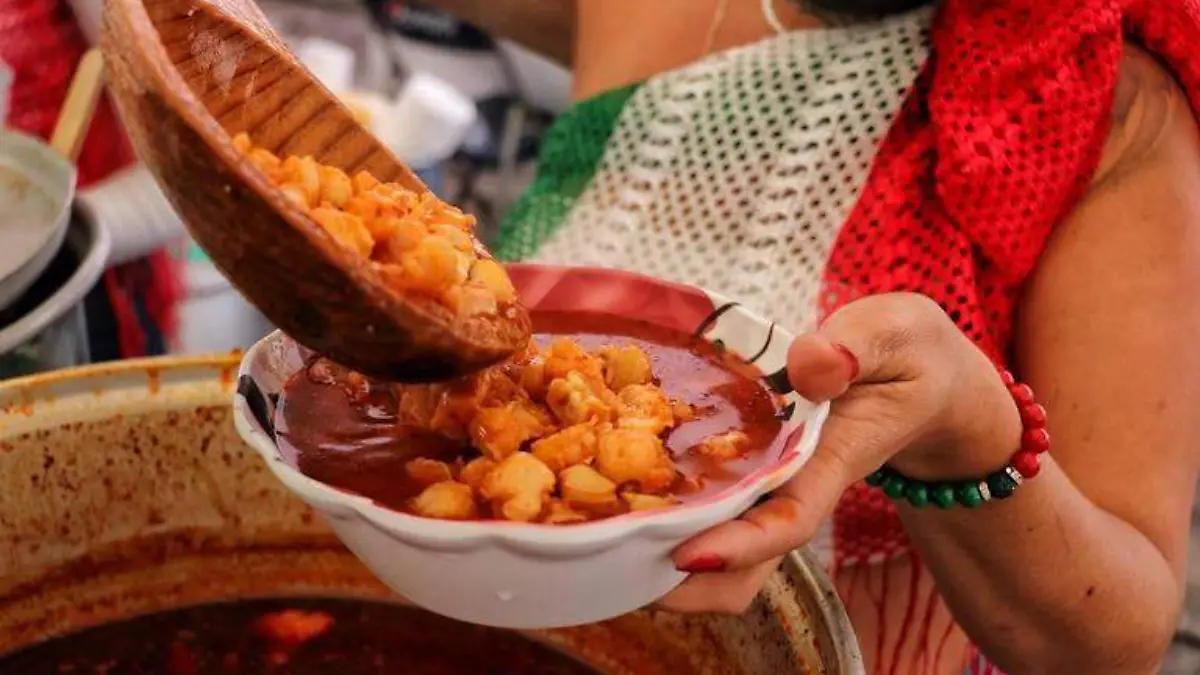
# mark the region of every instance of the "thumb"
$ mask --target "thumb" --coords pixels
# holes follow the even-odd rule
[[[810,334],[796,339],[790,346],[787,359],[787,372],[789,381],[794,391],[809,401],[820,402],[834,399],[842,395],[861,375],[861,362],[855,353],[844,343],[834,341],[823,334]]]
[[[794,340],[788,352],[788,376],[795,392],[811,401],[835,400],[814,454],[792,479],[762,505],[683,544],[673,556],[680,569],[698,572],[720,560],[721,569],[745,569],[783,554],[811,539],[821,521],[830,514],[844,490],[915,439],[937,406],[931,405],[919,380],[922,352],[940,353],[939,333],[947,322],[939,307],[925,297],[909,294],[893,294],[868,297],[849,304],[829,317],[817,332]],[[888,386],[857,387],[849,392],[851,384]]]
[[[836,398],[844,394],[851,384],[875,384],[915,379],[919,371],[917,359],[922,347],[932,345],[946,320],[941,310],[932,300],[919,295],[898,293],[872,296],[850,303],[830,315],[817,332],[796,339],[789,348],[787,370],[790,383],[797,393],[809,400],[819,402]]]

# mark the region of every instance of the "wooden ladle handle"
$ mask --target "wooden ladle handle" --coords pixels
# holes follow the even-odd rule
[[[50,146],[72,164],[76,162],[83,140],[86,136],[103,84],[104,59],[99,49],[93,48],[86,53],[80,61],[76,69],[64,104],[51,137]]]

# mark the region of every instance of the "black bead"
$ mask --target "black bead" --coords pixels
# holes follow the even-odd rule
[[[1019,486],[1005,470],[1001,470],[995,472],[988,476],[987,481],[989,490],[993,499],[1000,500],[1010,498]]]

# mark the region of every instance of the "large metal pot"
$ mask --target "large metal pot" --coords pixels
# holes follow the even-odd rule
[[[315,595],[375,599],[392,597],[299,501],[283,490],[232,428],[229,405],[238,358],[158,359],[59,371],[0,384],[0,655],[76,629],[157,610],[240,597]],[[750,611],[742,617],[678,616],[643,611],[601,624],[543,633],[544,637],[607,673],[641,675],[737,674],[741,675],[862,674],[861,657],[845,614],[826,577],[805,553],[792,554]]]
[[[40,277],[12,304],[0,310],[0,379],[86,364],[90,361],[87,326],[84,306],[86,297],[104,272],[109,248],[109,233],[93,221],[74,219],[69,224],[65,242]]]

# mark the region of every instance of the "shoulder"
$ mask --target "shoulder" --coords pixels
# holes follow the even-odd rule
[[[1111,115],[1111,129],[1105,145],[1101,161],[1092,181],[1092,192],[1106,190],[1121,184],[1131,173],[1154,170],[1169,171],[1174,167],[1191,164],[1200,169],[1200,134],[1197,130],[1197,120],[1181,87],[1170,72],[1152,55],[1135,46],[1128,46],[1122,60]]]
[[[1098,317],[1112,313],[1113,330],[1125,335],[1186,324],[1189,339],[1200,339],[1200,130],[1185,93],[1168,70],[1143,51],[1130,49],[1124,58],[1112,110],[1111,129],[1100,166],[1087,193],[1051,234],[1028,284],[1023,310],[1029,322],[1057,325],[1074,317],[1099,322]],[[1200,372],[1200,355],[1197,351],[1196,372]],[[1142,321],[1127,321],[1140,313]]]

